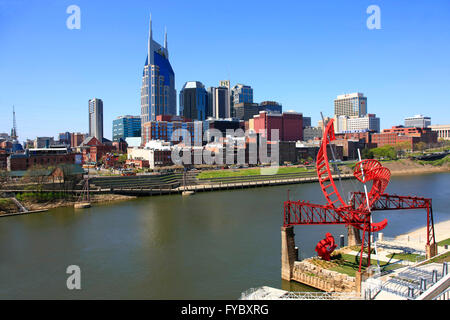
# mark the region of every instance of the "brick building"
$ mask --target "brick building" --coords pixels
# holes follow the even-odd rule
[[[395,126],[390,129],[384,129],[382,133],[377,133],[372,135],[372,142],[376,144],[379,147],[386,145],[390,145],[394,146],[397,144],[406,142],[409,146],[412,151],[416,143],[422,142],[428,145],[432,145],[437,143],[437,132],[433,131],[429,128],[407,127],[399,126]]]
[[[100,142],[97,138],[93,137],[89,137],[84,140],[80,146],[80,148],[82,151],[83,159],[83,163],[94,162],[96,163],[100,161],[104,155],[113,151],[114,147],[111,145],[107,145]]]
[[[291,112],[286,112],[282,114],[272,114],[262,111],[259,114],[253,117],[253,126],[256,133],[261,133],[264,137],[267,133],[267,140],[270,141],[273,139],[271,130],[279,130],[279,141],[301,141],[303,138],[303,116],[301,113]],[[266,133],[263,131],[266,130]]]
[[[25,153],[19,154],[11,154],[7,159],[7,170],[10,171],[26,170],[31,167],[35,166],[39,166],[46,167],[55,166],[61,164],[75,164],[76,153],[69,153],[66,148],[39,148],[37,149],[27,149]]]

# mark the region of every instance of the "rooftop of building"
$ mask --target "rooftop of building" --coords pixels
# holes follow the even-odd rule
[[[364,94],[362,93],[357,92],[355,93],[354,93],[338,95],[336,100],[343,99],[345,99],[357,97],[364,97]]]
[[[203,88],[204,90],[205,86],[199,81],[187,81],[184,85],[182,89],[182,90],[186,89],[190,89]]]
[[[121,115],[123,116],[118,116],[116,119],[116,120],[126,118],[138,119],[142,118],[140,116],[128,115]]]

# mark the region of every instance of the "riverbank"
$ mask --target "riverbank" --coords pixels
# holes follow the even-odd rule
[[[423,164],[417,161],[406,159],[400,159],[402,160],[388,161],[383,161],[382,165],[390,170],[393,176],[397,175],[401,175],[422,174],[431,173],[450,172],[450,163],[445,163],[441,165]]]
[[[29,210],[32,211],[38,211],[45,210],[62,207],[73,206],[77,201],[61,199],[56,200],[42,203],[38,203],[30,200],[20,202]],[[90,200],[91,203],[99,203],[97,204],[105,203],[109,203],[129,200],[137,198],[136,196],[132,196],[112,194],[94,194],[96,195],[91,195]],[[17,207],[14,205],[9,205],[7,210],[0,210],[0,215],[11,214],[17,212]],[[10,200],[8,199],[0,199],[1,200]]]

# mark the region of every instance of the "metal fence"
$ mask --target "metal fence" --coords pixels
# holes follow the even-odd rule
[[[363,298],[361,295],[355,292],[345,292],[341,293],[335,292],[293,292],[287,291],[287,292],[276,297],[275,298],[271,291],[267,291],[263,288],[251,288],[241,294],[240,300],[362,300]]]
[[[450,288],[447,288],[446,290],[434,298],[432,299],[435,300],[450,300]]]

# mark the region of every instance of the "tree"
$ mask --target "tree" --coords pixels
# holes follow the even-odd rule
[[[426,144],[423,142],[419,142],[414,145],[414,149],[415,149],[419,151],[424,151],[426,148]]]
[[[361,157],[364,159],[373,159],[374,157],[374,155],[372,149],[370,149],[366,147],[362,150]]]
[[[392,160],[397,159],[397,153],[394,147],[395,146],[388,145],[386,145],[384,146],[372,149],[371,151],[373,152],[374,158],[381,159],[381,158],[386,159]]]
[[[117,162],[122,165],[126,162],[127,158],[127,154],[123,154],[119,156]]]

